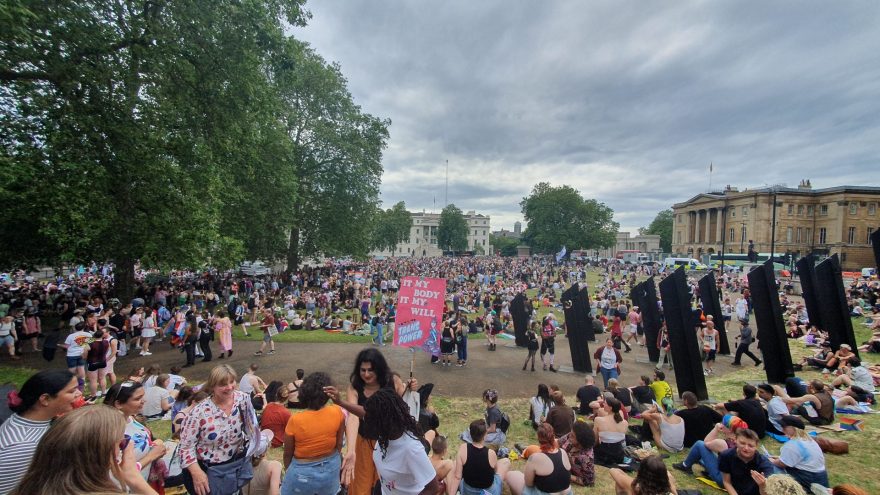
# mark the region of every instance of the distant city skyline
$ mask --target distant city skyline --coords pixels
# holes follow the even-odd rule
[[[446,159],[449,163],[449,203],[491,216],[493,229],[511,229],[522,218],[519,203],[539,181],[570,185],[613,208],[622,231],[634,233],[657,213],[710,188],[709,165],[713,163],[712,190],[728,184],[743,189],[810,179],[815,188],[879,183],[880,103],[880,8],[870,3],[786,2],[680,2],[669,4],[619,1],[530,3],[493,1],[387,2],[309,2],[306,7],[314,14],[307,27],[291,29],[293,35],[312,44],[328,61],[338,62],[356,101],[367,112],[391,120],[389,145],[385,153],[382,198],[386,207],[403,199],[411,211],[440,211],[445,201]]]

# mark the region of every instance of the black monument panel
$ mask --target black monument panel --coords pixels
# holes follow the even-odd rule
[[[730,348],[726,332],[726,328],[722,313],[720,295],[717,287],[717,283],[713,272],[710,272],[701,278],[698,283],[700,291],[700,298],[702,302],[704,313],[712,315],[714,324],[719,333],[719,344],[718,353],[722,355],[730,355]]]
[[[588,303],[584,306],[582,294],[587,289],[580,290],[579,284],[575,283],[564,292],[561,297],[563,308],[569,345],[573,368],[577,371],[586,373],[592,371],[592,364],[590,358],[587,337],[587,327],[592,333],[592,325],[588,319],[590,307]]]
[[[526,331],[529,324],[531,312],[528,308],[532,307],[525,294],[521,292],[515,296],[510,305],[510,310],[514,325],[515,339],[515,344],[520,347],[527,347]]]
[[[856,343],[842,280],[842,275],[837,253],[821,262],[815,268],[817,291],[820,312],[831,342],[832,349],[836,352],[841,344],[849,344],[853,351],[858,357],[858,347]]]
[[[801,286],[802,295],[809,319],[810,324],[824,330],[825,327],[820,308],[814,259],[811,255],[802,258],[797,261],[796,266]]]
[[[660,283],[660,290],[663,303],[663,310],[668,331],[673,357],[675,375],[680,397],[686,391],[692,391],[699,400],[708,400],[708,396],[703,371],[700,351],[692,318],[689,292],[687,288],[685,271],[680,267]]]
[[[752,298],[752,304],[756,318],[758,345],[763,354],[765,370],[768,381],[772,383],[784,383],[786,378],[793,377],[794,373],[779,299],[778,286],[776,282],[772,261],[768,260],[765,264],[755,267],[748,275],[748,283]]]

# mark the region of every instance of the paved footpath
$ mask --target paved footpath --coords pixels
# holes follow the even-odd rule
[[[469,340],[469,361],[466,367],[432,365],[427,355],[419,350],[415,354],[414,374],[420,383],[434,382],[437,395],[478,398],[485,388],[495,388],[504,397],[529,397],[535,394],[538,383],[556,384],[570,396],[583,384],[583,374],[564,371],[557,373],[541,370],[539,358],[535,372],[520,371],[528,351],[514,346],[511,340],[500,339],[497,351],[489,352],[484,340]],[[197,362],[194,367],[183,370],[183,374],[193,383],[206,379],[212,366],[218,364],[231,364],[241,375],[252,362],[260,365],[258,373],[266,382],[277,379],[286,382],[294,379],[296,368],[303,368],[307,374],[313,371],[329,372],[335,384],[346,384],[353,369],[355,356],[365,345],[346,343],[276,343],[275,355],[254,356],[253,352],[259,348],[259,342],[234,341],[234,357],[219,360],[216,340],[212,345],[214,360],[210,363]],[[171,366],[185,364],[185,355],[165,343],[154,343],[152,356],[142,357],[135,354],[118,359],[115,368],[118,377],[123,377],[133,368],[158,363],[166,373]],[[640,375],[651,375],[653,367],[647,363],[647,353],[644,347],[635,346],[631,353],[624,354],[622,383],[627,386],[636,385]],[[387,345],[381,348],[392,369],[405,378],[409,376],[412,353],[407,349]],[[18,364],[38,369],[65,366],[63,349],[50,365],[39,354],[28,351]],[[567,338],[557,337],[556,363],[564,369],[572,370]],[[734,369],[728,365],[733,356],[720,356],[716,365],[717,373],[723,374]],[[674,373],[667,373],[667,379],[674,384]],[[590,344],[590,351],[594,351],[597,344]]]

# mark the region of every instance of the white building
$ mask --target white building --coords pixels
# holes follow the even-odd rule
[[[442,256],[442,251],[437,245],[437,235],[440,219],[440,213],[428,213],[424,212],[411,212],[412,222],[409,241],[398,244],[395,251],[374,251],[370,253],[371,256],[390,257],[427,257]],[[490,217],[471,210],[464,214],[469,229],[467,238],[469,251],[473,251],[477,254],[491,254],[492,248],[489,243]]]
[[[598,256],[602,258],[616,258],[618,251],[631,250],[635,250],[642,253],[650,254],[655,257],[659,256],[661,252],[660,243],[660,236],[651,234],[640,234],[633,236],[628,232],[618,232],[616,236],[616,243],[614,247],[598,249]],[[587,254],[592,256],[592,253]]]

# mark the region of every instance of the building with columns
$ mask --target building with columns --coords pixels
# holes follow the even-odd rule
[[[814,190],[807,179],[796,188],[777,186],[741,191],[729,186],[724,191],[700,194],[684,202],[673,205],[674,219],[672,247],[674,255],[694,257],[721,252],[722,248],[728,253],[747,253],[749,239],[754,242],[756,251],[770,253],[773,240],[772,222],[774,199],[776,207],[775,252],[791,254],[797,257],[813,254],[824,256],[839,254],[844,269],[857,269],[875,265],[869,235],[880,226],[880,186],[841,186]]]
[[[369,254],[375,257],[426,257],[443,256],[443,251],[437,246],[437,232],[440,221],[440,213],[428,213],[423,212],[410,212],[412,219],[409,241],[399,243],[394,251],[374,251]],[[480,254],[492,254],[492,247],[489,243],[490,216],[479,214],[472,210],[463,214],[468,225],[468,250]]]

